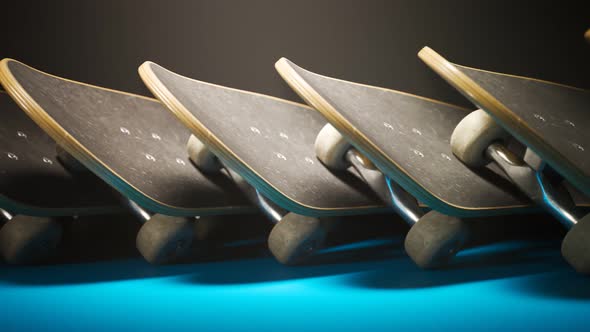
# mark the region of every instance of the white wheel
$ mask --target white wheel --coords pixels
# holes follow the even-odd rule
[[[483,110],[476,110],[461,120],[454,130],[450,140],[452,151],[459,159],[469,166],[481,166],[487,164],[488,160],[485,156],[485,151],[492,142],[504,140],[510,135],[500,126],[496,123],[494,119]]]
[[[345,157],[346,153],[351,147],[350,143],[340,134],[340,132],[330,124],[326,124],[318,134],[315,141],[315,150],[317,158],[325,165],[329,168],[335,170],[342,170],[346,169],[350,166]]]
[[[419,267],[426,269],[432,269],[442,267],[455,256],[457,252],[461,250],[467,239],[468,233],[467,224],[459,218],[442,214],[433,210],[424,215],[419,220],[410,230],[406,236],[404,244],[406,252]]]
[[[590,214],[587,214],[572,227],[563,239],[561,250],[563,256],[568,263],[579,273],[586,275],[590,275]]]
[[[197,138],[193,135],[191,135],[187,143],[187,151],[190,159],[197,167],[203,171],[208,172],[215,172],[219,171],[220,167],[219,162],[214,154]]]
[[[294,213],[288,213],[274,226],[268,238],[268,245],[269,249],[273,255],[280,263],[288,265],[293,265],[301,263],[308,257],[323,246],[326,236],[326,229],[323,223],[317,218],[299,215]]]
[[[194,237],[194,227],[195,223],[191,218],[177,217],[156,214],[142,226],[136,237],[136,247],[145,259],[152,264],[167,264],[177,262],[187,257],[190,252]]]

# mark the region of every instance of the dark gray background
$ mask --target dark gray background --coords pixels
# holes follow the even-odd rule
[[[275,72],[273,64],[282,55],[313,71],[349,80],[402,90],[465,105],[466,101],[453,91],[417,58],[416,54],[423,45],[430,46],[454,62],[487,69],[541,78],[584,87],[590,86],[590,45],[584,44],[583,33],[590,25],[590,17],[579,1],[544,2],[540,1],[389,1],[374,0],[340,1],[303,0],[196,1],[27,1],[23,3],[6,2],[2,8],[0,57],[11,57],[48,72],[93,84],[149,95],[139,78],[136,69],[144,60],[151,60],[182,74],[206,81],[298,100]]]

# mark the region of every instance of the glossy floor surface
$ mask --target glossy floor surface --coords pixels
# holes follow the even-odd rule
[[[0,264],[0,319],[2,331],[45,330],[74,331],[159,331],[180,330],[203,331],[289,331],[426,330],[430,329],[455,330],[556,329],[587,330],[590,311],[590,279],[575,274],[564,262],[558,253],[559,241],[507,242],[463,251],[449,269],[430,272],[421,271],[399,251],[399,241],[373,241],[325,253],[318,260],[327,263],[289,268],[283,267],[260,250],[260,246],[228,248],[229,260],[161,267],[151,266],[138,258],[114,260],[100,262],[52,265],[37,267],[11,267]]]

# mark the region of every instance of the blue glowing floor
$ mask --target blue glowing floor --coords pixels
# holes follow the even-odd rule
[[[15,268],[0,265],[0,331],[31,330],[111,331],[116,330],[157,331],[181,330],[196,331],[357,331],[387,330],[392,331],[435,329],[454,330],[471,329],[547,329],[590,330],[590,278],[579,277],[567,267],[560,257],[557,244],[510,243],[465,251],[448,270],[429,272],[420,271],[391,244],[365,248],[354,263],[343,258],[326,264],[289,268],[281,266],[269,257],[247,258],[238,260],[160,267],[151,266],[139,259],[53,266]]]

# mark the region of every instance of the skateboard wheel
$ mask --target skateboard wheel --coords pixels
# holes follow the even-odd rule
[[[187,149],[190,160],[201,170],[207,172],[218,172],[221,166],[216,156],[197,138],[193,135],[191,135],[187,143]]]
[[[188,218],[168,216],[156,214],[142,226],[137,235],[136,242],[137,249],[147,261],[153,264],[166,264],[175,262],[185,257],[190,252],[194,235],[194,221]]]
[[[321,130],[317,136],[315,142],[315,150],[317,158],[325,165],[329,168],[335,170],[345,170],[350,166],[345,157],[346,153],[351,147],[350,143],[341,135],[339,131],[330,124],[326,124]]]
[[[12,264],[30,264],[42,262],[50,257],[55,253],[58,246],[61,241],[63,230],[60,222],[52,218],[17,215],[5,224],[0,230],[0,253],[6,262]]]
[[[575,225],[571,228],[564,238],[562,243],[561,250],[562,254],[565,259],[578,273],[590,275],[590,213],[584,217]]]
[[[411,228],[406,237],[405,242],[405,249],[407,253],[419,267],[426,269],[432,269],[441,267],[447,263],[463,246],[467,237],[467,231],[465,223],[461,219],[439,213],[435,211],[431,211],[426,214]]]
[[[487,164],[488,160],[485,156],[485,152],[489,145],[495,141],[499,141],[504,140],[508,137],[508,133],[500,126],[495,121],[492,117],[482,110],[477,110],[472,112],[461,120],[453,132],[450,140],[452,151],[461,161],[469,166],[481,166]]]
[[[321,222],[318,218],[304,216],[292,213],[287,213],[273,228],[268,239],[268,246],[271,252],[280,263],[288,265],[294,265],[304,261],[305,258],[311,255],[314,251],[322,246],[326,236],[326,232]]]

